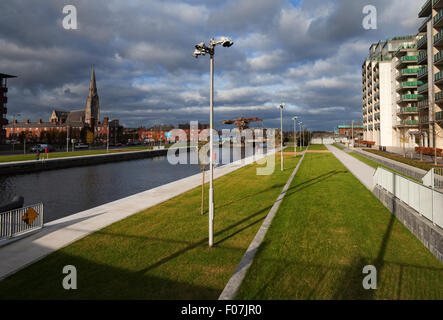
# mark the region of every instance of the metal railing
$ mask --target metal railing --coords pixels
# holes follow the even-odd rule
[[[28,232],[43,228],[44,209],[42,202],[38,204],[0,213],[0,240],[2,240],[22,235]]]
[[[437,190],[392,172],[383,168],[379,167],[374,174],[374,185],[377,185],[384,189],[390,193],[436,225],[443,227],[443,193]]]
[[[441,189],[443,189],[443,168],[432,168],[423,178],[423,184],[432,188]]]

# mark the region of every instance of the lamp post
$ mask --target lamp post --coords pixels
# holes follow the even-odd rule
[[[66,152],[69,152],[69,148],[70,132],[70,127],[68,123],[67,126],[67,131],[66,146]]]
[[[297,123],[296,125],[297,116],[295,116],[294,118],[293,116],[294,124],[294,139],[295,153],[295,157],[297,157],[297,129],[296,127]]]
[[[281,143],[281,152],[280,150],[281,158],[281,171],[284,171],[283,156],[283,121],[282,117],[283,113],[284,105],[283,103],[279,105],[281,117],[281,139],[280,137]]]
[[[226,37],[222,37],[216,41],[214,38],[211,38],[208,46],[203,42],[196,45],[193,55],[196,58],[201,55],[210,54],[210,177],[209,200],[209,247],[213,247],[214,215],[214,201],[213,180],[214,158],[214,154],[213,145],[214,141],[213,132],[213,115],[214,93],[214,60],[215,48],[217,45],[221,45],[224,47],[230,47],[233,45],[233,41]]]
[[[304,144],[302,133],[302,129],[303,123],[301,122],[299,122],[300,132],[300,138],[301,142],[300,140],[301,147],[303,150]]]

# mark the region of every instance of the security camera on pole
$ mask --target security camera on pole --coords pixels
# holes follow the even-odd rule
[[[222,37],[217,40],[213,38],[210,39],[209,46],[206,46],[204,42],[202,42],[196,45],[193,55],[197,59],[199,55],[203,55],[210,54],[210,156],[210,177],[209,200],[209,246],[212,247],[213,245],[214,216],[214,203],[213,180],[214,158],[213,144],[214,140],[213,133],[213,113],[214,91],[214,60],[215,48],[217,45],[221,45],[224,47],[230,47],[233,45],[233,41],[226,37]]]

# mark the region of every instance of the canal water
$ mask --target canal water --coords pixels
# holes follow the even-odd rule
[[[25,205],[29,205],[43,202],[45,215],[44,222],[48,222],[82,211],[163,185],[201,172],[198,165],[171,165],[168,161],[166,156],[152,158],[119,162],[39,172],[6,176],[0,176],[0,205],[8,202],[16,195],[22,195],[25,200]]]

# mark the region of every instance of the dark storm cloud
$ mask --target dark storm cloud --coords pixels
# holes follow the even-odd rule
[[[87,94],[91,65],[95,64],[99,92],[103,115],[121,119],[124,124],[129,126],[184,122],[192,119],[208,122],[209,86],[209,60],[207,56],[196,60],[191,56],[195,43],[209,40],[210,35],[228,35],[234,39],[235,45],[229,49],[217,48],[216,63],[216,121],[241,116],[263,116],[266,126],[277,126],[279,114],[275,106],[283,101],[288,105],[287,114],[300,114],[311,128],[330,129],[334,122],[360,118],[360,67],[372,42],[394,36],[415,33],[419,23],[417,16],[421,1],[406,0],[375,0],[370,2],[378,9],[378,29],[369,31],[362,28],[362,9],[369,2],[361,0],[307,0],[296,6],[294,1],[278,0],[175,1],[117,0],[45,0],[41,1],[9,0],[0,2],[0,71],[20,76],[10,81],[9,113],[22,113],[22,118],[47,119],[52,108],[67,109],[83,109]],[[62,25],[62,7],[69,3],[78,8],[79,30],[63,30]]]

